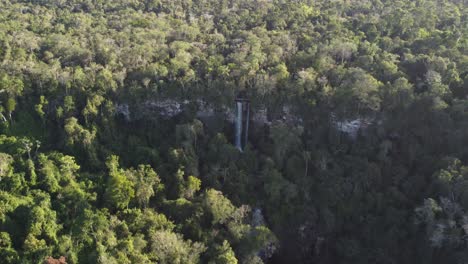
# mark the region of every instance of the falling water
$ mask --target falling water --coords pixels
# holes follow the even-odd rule
[[[247,146],[248,138],[249,122],[250,104],[248,103],[246,103],[246,113],[245,126],[244,143],[244,147]]]
[[[242,129],[242,102],[237,102],[236,106],[237,110],[237,115],[235,123],[236,127],[235,142],[236,147],[241,151],[242,151],[241,139]]]

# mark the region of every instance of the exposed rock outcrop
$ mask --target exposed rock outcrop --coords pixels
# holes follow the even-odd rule
[[[64,256],[62,256],[58,259],[54,259],[54,258],[49,256],[45,259],[44,264],[67,264],[66,259]]]
[[[356,139],[358,134],[360,130],[364,130],[365,129],[374,122],[374,119],[369,117],[360,117],[353,119],[346,119],[338,120],[335,114],[333,112],[331,115],[331,121],[337,130],[346,134],[353,139]]]

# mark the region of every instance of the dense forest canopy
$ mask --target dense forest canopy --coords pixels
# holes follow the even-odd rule
[[[468,87],[468,2],[462,0],[43,0],[0,0],[0,263],[214,263],[218,264],[301,263],[466,263],[468,259]],[[251,101],[251,128],[247,145],[241,152],[233,144],[234,99],[240,94]]]

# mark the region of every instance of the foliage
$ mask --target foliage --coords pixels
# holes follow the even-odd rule
[[[468,176],[466,144],[468,140],[468,8],[464,0],[281,1],[218,0],[48,1],[1,0],[0,19],[0,263],[39,263],[64,257],[68,263],[448,263],[467,263]],[[250,100],[249,140],[241,153],[233,144],[234,99],[239,96]]]

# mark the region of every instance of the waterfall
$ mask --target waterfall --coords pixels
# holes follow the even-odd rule
[[[235,144],[237,148],[241,151],[242,151],[241,137],[242,133],[242,107],[243,103],[241,102],[237,102],[236,105],[237,111],[237,115],[235,123],[236,129],[235,140]]]
[[[250,108],[250,104],[248,103],[246,103],[246,113],[245,126],[244,143],[244,147],[247,146],[248,138],[249,121],[250,117],[249,118]]]

